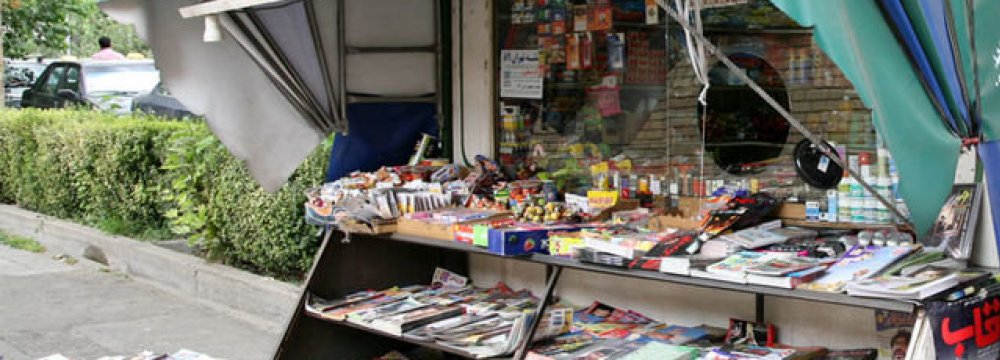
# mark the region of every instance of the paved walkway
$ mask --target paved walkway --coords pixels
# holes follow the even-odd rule
[[[58,353],[74,360],[90,360],[109,355],[134,355],[144,350],[160,353],[171,353],[184,348],[220,358],[236,360],[267,359],[271,357],[280,335],[260,328],[229,313],[222,313],[200,303],[171,294],[84,260],[72,265],[53,259],[53,253],[35,254],[0,245],[0,356],[5,360],[35,359]]]

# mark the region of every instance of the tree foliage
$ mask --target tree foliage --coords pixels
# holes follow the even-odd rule
[[[98,50],[97,39],[102,36],[107,36],[112,39],[113,48],[122,53],[137,52],[149,55],[148,47],[140,40],[132,27],[116,22],[100,11],[95,0],[1,0],[3,4],[2,20],[6,31],[3,38],[4,46],[4,56],[12,58],[19,58],[34,56],[56,57],[68,53],[82,58],[87,57]]]

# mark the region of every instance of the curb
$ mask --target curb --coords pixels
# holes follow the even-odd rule
[[[267,277],[260,276],[226,266],[212,263],[198,257],[181,253],[149,243],[125,237],[106,234],[99,230],[26,210],[10,205],[0,205],[0,229],[12,234],[31,237],[52,250],[83,259],[86,251],[91,259],[95,251],[105,259],[109,267],[170,292],[193,298],[221,310],[231,312],[260,326],[267,330],[280,333],[296,307],[301,288]]]

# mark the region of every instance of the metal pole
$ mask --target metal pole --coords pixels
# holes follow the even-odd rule
[[[563,268],[560,266],[553,266],[553,272],[549,277],[546,292],[539,302],[531,322],[528,326],[528,331],[525,337],[521,339],[513,359],[518,360],[523,360],[527,355],[532,339],[536,333],[538,327],[552,297],[556,284],[557,284]]]
[[[690,23],[669,6],[665,4],[663,0],[657,0],[658,4],[665,10],[668,15],[676,21],[686,30],[691,33],[692,37],[703,45],[707,52],[712,54],[774,109],[782,115],[788,123],[813,143],[825,155],[840,166],[866,190],[887,207],[898,220],[908,225],[912,228],[913,224],[890,202],[879,193],[858,174],[845,163],[840,157],[835,155],[823,139],[815,135],[804,126],[796,119],[773,98],[757,84],[747,76],[743,69],[734,64],[731,60],[700,33],[695,32]]]

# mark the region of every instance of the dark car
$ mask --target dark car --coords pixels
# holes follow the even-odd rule
[[[37,61],[24,61],[5,59],[4,70],[4,84],[5,106],[12,108],[19,108],[23,92],[33,85],[37,76],[43,72],[48,64]]]
[[[45,108],[61,108],[69,106],[86,106],[122,114],[131,113],[133,99],[139,95],[149,93],[159,81],[159,73],[152,61],[133,60],[131,61],[58,61],[50,64],[38,78],[34,85],[23,93],[21,103],[22,107]]]
[[[150,114],[154,114],[160,116],[168,118],[178,118],[176,119],[191,117],[195,116],[188,108],[170,94],[168,90],[160,83],[148,94],[135,98],[133,104],[134,110]]]

